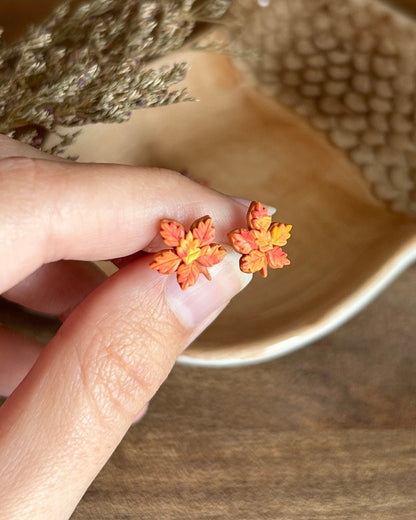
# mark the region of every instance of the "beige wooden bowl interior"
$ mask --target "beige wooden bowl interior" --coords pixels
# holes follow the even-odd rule
[[[68,153],[78,155],[81,161],[111,162],[162,167],[189,172],[195,178],[223,192],[277,206],[277,218],[293,224],[293,237],[286,248],[292,263],[291,267],[271,272],[267,280],[257,277],[181,358],[183,362],[220,366],[262,361],[282,354],[309,342],[330,331],[358,310],[416,257],[416,205],[414,168],[416,164],[415,99],[415,65],[416,33],[413,21],[375,2],[302,0],[294,1],[272,0],[267,8],[253,6],[254,2],[238,2],[238,13],[246,19],[242,45],[259,49],[260,59],[250,69],[257,82],[249,81],[247,71],[227,57],[191,52],[169,58],[190,63],[187,85],[199,102],[134,112],[130,122],[120,125],[96,125],[86,127]]]
[[[332,144],[324,133],[313,129],[305,117],[300,117],[263,91],[248,83],[229,58],[193,53],[177,58],[187,60],[191,67],[187,81],[190,91],[200,102],[136,112],[130,122],[121,126],[103,125],[86,128],[81,138],[69,153],[78,153],[80,160],[119,162],[140,165],[158,166],[190,172],[192,176],[223,192],[266,202],[278,207],[278,217],[294,224],[293,237],[287,247],[292,267],[270,273],[267,281],[258,277],[193,345],[182,358],[185,362],[222,365],[258,361],[273,357],[306,343],[327,332],[355,312],[395,274],[415,258],[416,224],[413,215],[390,211],[388,205],[374,196],[358,165],[353,163],[344,151]],[[358,115],[365,118],[371,116],[371,112]]]

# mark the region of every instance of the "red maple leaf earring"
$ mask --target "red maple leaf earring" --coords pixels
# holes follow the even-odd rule
[[[201,273],[208,279],[212,279],[207,269],[221,262],[226,254],[226,250],[220,245],[213,242],[215,235],[215,228],[211,217],[207,215],[195,221],[187,233],[184,226],[175,220],[163,219],[160,223],[160,233],[166,245],[172,248],[163,250],[157,253],[150,264],[150,268],[162,274],[170,274],[177,273],[177,280],[180,286],[184,290],[195,284]]]
[[[259,271],[262,276],[266,278],[268,267],[275,269],[280,268],[291,263],[286,254],[280,247],[286,245],[287,241],[290,237],[290,233],[292,226],[281,223],[272,223],[271,218],[268,214],[267,210],[260,202],[254,201],[250,205],[247,215],[247,221],[248,229],[244,228],[236,229],[229,233],[228,236],[235,251],[242,255],[240,259],[240,270],[246,273],[254,273]]]

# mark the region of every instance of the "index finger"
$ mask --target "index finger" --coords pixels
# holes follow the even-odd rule
[[[216,241],[225,241],[226,231],[243,223],[246,209],[243,205],[215,191],[202,186],[175,172],[166,170],[107,164],[85,164],[19,157],[0,159],[0,251],[3,267],[0,277],[0,293],[17,283],[44,263],[64,259],[95,260],[126,256],[145,247],[158,234],[160,218],[172,218],[188,226],[196,218],[208,214],[213,218],[217,231]]]

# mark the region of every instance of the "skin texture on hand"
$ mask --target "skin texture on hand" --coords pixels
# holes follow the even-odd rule
[[[19,143],[0,137],[0,292],[4,297],[33,309],[55,314],[63,318],[63,326],[45,348],[5,328],[0,328],[0,391],[4,394],[12,393],[0,410],[0,508],[2,520],[63,520],[68,518],[89,485],[118,444],[130,425],[145,407],[168,374],[178,355],[252,278],[239,271],[237,258],[230,252],[220,264],[211,268],[212,282],[200,277],[196,285],[182,292],[172,277],[150,271],[148,254],[133,260],[108,279],[88,261],[126,257],[146,248],[158,233],[160,219],[168,217],[188,224],[202,215],[210,213],[215,223],[218,241],[226,243],[226,233],[243,222],[247,208],[242,203],[201,186],[174,172],[114,165],[82,164],[57,161]]]

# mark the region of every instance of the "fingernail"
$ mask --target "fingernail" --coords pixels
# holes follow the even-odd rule
[[[230,198],[247,208],[249,207],[252,201],[243,198],[231,196]],[[267,210],[269,215],[272,216],[276,213],[277,209],[273,206],[265,204],[262,203]]]
[[[143,409],[139,412],[133,420],[132,424],[135,424],[139,422],[146,414],[148,410],[149,404],[148,402]]]
[[[226,245],[227,254],[222,262],[208,269],[212,278],[208,280],[201,274],[196,284],[183,291],[177,283],[175,276],[169,277],[166,286],[166,299],[172,310],[184,327],[193,330],[201,331],[212,322],[230,300],[249,284],[253,275],[242,273],[239,268],[239,254]]]

